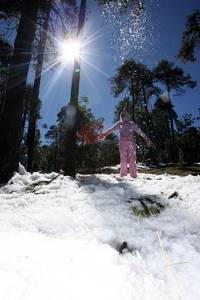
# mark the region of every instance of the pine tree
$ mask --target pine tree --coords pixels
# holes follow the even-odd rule
[[[176,120],[177,116],[175,112],[171,103],[172,102],[167,102],[167,103],[162,100],[162,98],[158,98],[154,105],[154,106],[151,113],[152,125],[152,137],[154,142],[156,146],[156,151],[152,151],[155,153],[151,153],[153,157],[151,157],[154,162],[170,162],[172,157],[171,156],[171,142],[170,121],[171,119]]]
[[[192,80],[191,76],[189,74],[185,75],[183,70],[179,67],[175,67],[173,62],[170,62],[166,60],[161,60],[158,64],[153,70],[155,80],[159,82],[165,86],[167,91],[168,95],[169,102],[171,102],[171,92],[174,91],[178,93],[180,95],[184,93],[185,92],[184,87],[192,88],[192,89],[196,86],[196,82]],[[171,138],[171,152],[172,160],[175,161],[176,154],[175,151],[175,131],[174,126],[173,115],[172,115],[170,120]]]
[[[115,97],[123,93],[125,93],[129,95],[123,99],[125,100],[120,101],[117,107],[115,114],[119,115],[119,114],[123,108],[123,106],[127,108],[132,118],[143,131],[151,138],[152,132],[152,124],[151,117],[149,109],[149,102],[150,98],[154,95],[158,95],[160,91],[154,84],[154,80],[153,73],[144,65],[131,59],[125,61],[122,66],[118,68],[115,76],[111,79],[112,87],[112,91]],[[138,156],[142,161],[146,159],[148,153],[146,145],[141,137],[136,136],[136,140],[138,147]]]
[[[200,45],[200,10],[196,10],[191,14],[187,17],[186,28],[182,35],[182,40],[181,47],[178,53],[178,57],[184,62],[194,62],[196,59],[196,51],[199,49]]]
[[[131,103],[131,118],[137,122],[137,117],[142,109],[146,115],[146,120],[148,124],[148,102],[150,98],[153,94],[158,94],[159,89],[155,87],[153,80],[153,75],[151,71],[144,65],[131,59],[129,59],[124,62],[117,70],[115,76],[111,78],[112,90],[112,94],[116,97],[123,93],[126,93],[126,97]]]
[[[200,148],[200,132],[199,128],[194,127],[195,122],[196,118],[191,114],[187,113],[182,117],[176,120],[177,128],[177,144],[179,148],[179,151],[182,155],[182,161],[185,162],[192,164],[199,161],[200,155],[199,156]]]

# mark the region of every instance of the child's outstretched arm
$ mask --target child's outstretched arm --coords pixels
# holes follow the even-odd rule
[[[134,131],[142,137],[146,142],[148,146],[151,146],[153,143],[151,141],[143,131],[134,123]]]
[[[116,123],[115,123],[113,127],[109,128],[109,129],[102,133],[98,136],[98,140],[100,140],[104,139],[114,131],[119,128],[119,122],[118,122]]]

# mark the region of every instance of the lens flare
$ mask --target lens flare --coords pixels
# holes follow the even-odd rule
[[[61,59],[62,60],[65,62],[70,62],[74,60],[74,59],[78,59],[80,56],[81,49],[81,45],[79,41],[71,39],[65,42],[60,43],[60,47]]]

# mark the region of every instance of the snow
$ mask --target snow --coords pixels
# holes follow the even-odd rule
[[[199,284],[200,280],[200,245],[199,241],[200,231],[200,177],[191,175],[184,177],[165,175],[139,174],[138,178],[134,180],[129,177],[123,179],[117,174],[79,175],[76,180],[61,175],[50,183],[46,184],[58,174],[54,173],[48,174],[35,173],[31,174],[24,172],[24,176],[16,173],[7,185],[0,187],[0,299],[7,300],[56,300],[101,300],[162,300],[169,299],[200,300]],[[137,199],[143,197],[150,197],[166,206],[160,214],[151,216],[147,218],[138,217],[133,214],[132,207],[140,205]],[[118,250],[124,240],[128,243],[129,250],[124,250],[121,255]],[[168,198],[175,191],[178,193],[178,197]]]
[[[105,170],[108,169],[112,171],[119,171],[120,169],[120,164],[118,164],[114,166],[106,166],[102,168],[101,169],[101,170]],[[142,169],[150,169],[146,164],[142,163],[137,163],[137,169],[141,170]]]
[[[22,175],[27,175],[28,173],[23,165],[19,163],[19,174]]]

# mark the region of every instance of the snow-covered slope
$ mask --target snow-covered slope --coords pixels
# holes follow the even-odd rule
[[[37,173],[23,175],[16,174],[6,186],[0,188],[0,299],[5,300],[112,300],[157,300],[174,299],[200,300],[200,294],[199,284],[200,276],[200,177],[189,176],[183,177],[165,175],[161,176],[142,174],[135,180],[128,178],[122,179],[117,175],[79,175],[76,180],[61,176],[48,184],[32,185],[38,182],[52,179],[57,174],[44,175]],[[166,207],[159,215],[142,218],[134,215],[132,208],[141,206],[138,201],[141,197],[155,199]],[[120,254],[118,250],[123,241],[127,241],[129,249]],[[174,191],[178,193],[177,197],[168,198]]]

